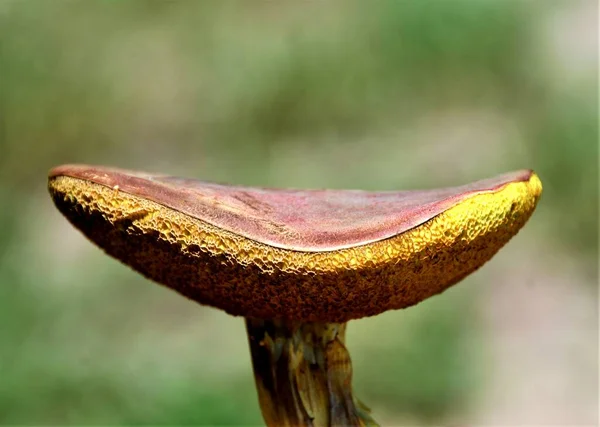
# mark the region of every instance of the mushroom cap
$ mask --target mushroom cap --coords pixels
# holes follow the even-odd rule
[[[91,240],[111,255],[146,276],[200,303],[220,308],[233,315],[271,319],[341,322],[413,305],[451,286],[484,264],[523,226],[534,210],[542,190],[540,179],[530,170],[519,171],[457,187],[421,191],[371,192],[352,190],[292,190],[239,187],[97,166],[65,165],[49,171],[49,190],[58,209]]]

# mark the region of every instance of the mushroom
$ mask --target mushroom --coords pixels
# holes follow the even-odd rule
[[[111,168],[82,165],[65,165],[50,170],[49,191],[58,209],[72,224],[106,252],[143,275],[199,303],[219,308],[230,314],[245,317],[258,396],[264,419],[268,425],[375,425],[368,408],[352,396],[352,365],[344,341],[347,321],[411,306],[445,290],[484,264],[527,222],[543,190],[538,176],[531,170],[518,171],[457,187],[422,191],[372,192],[349,190],[294,190],[239,187]]]

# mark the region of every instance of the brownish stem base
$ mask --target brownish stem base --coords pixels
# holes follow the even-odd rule
[[[247,328],[257,389],[263,416],[268,426],[295,426],[299,425],[318,426],[376,426],[375,421],[370,417],[368,408],[352,397],[352,369],[350,357],[344,343],[346,324],[326,323],[297,323],[251,319],[246,319]]]

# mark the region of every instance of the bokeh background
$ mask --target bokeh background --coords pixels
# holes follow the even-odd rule
[[[144,279],[92,246],[57,213],[45,189],[48,168],[70,162],[103,164],[247,185],[391,190],[456,185],[519,168],[535,168],[544,183],[544,195],[530,223],[484,268],[447,292],[412,308],[350,323],[348,341],[355,365],[355,394],[372,407],[376,419],[384,425],[549,425],[592,425],[598,423],[598,12],[595,0],[421,0],[298,2],[238,1],[124,1],[0,0],[0,424],[55,425],[252,425],[261,424],[242,319],[200,306]]]

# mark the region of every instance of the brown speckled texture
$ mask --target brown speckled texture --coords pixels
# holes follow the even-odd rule
[[[541,193],[541,183],[535,174],[518,173],[509,181],[485,191],[470,193],[425,223],[388,238],[344,249],[315,252],[287,250],[256,241],[142,197],[84,179],[62,175],[54,170],[49,181],[49,189],[58,209],[91,240],[111,255],[148,277],[200,303],[218,307],[234,315],[307,321],[341,322],[413,305],[447,288],[484,264],[523,226],[533,211]]]

